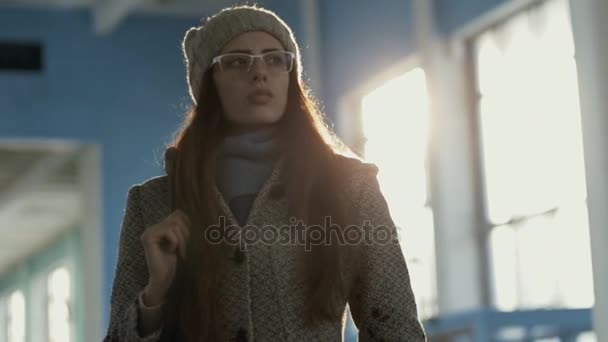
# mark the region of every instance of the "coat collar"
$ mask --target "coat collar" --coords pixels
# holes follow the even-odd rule
[[[253,218],[259,214],[259,211],[263,209],[265,202],[270,198],[272,193],[276,191],[277,188],[283,186],[282,177],[284,167],[285,157],[281,157],[274,162],[271,174],[262,185],[253,202],[247,219],[245,225],[249,224]],[[213,188],[214,195],[220,206],[221,211],[227,216],[227,225],[239,226],[238,222],[218,188],[214,183]]]
[[[263,202],[267,200],[270,197],[277,197],[284,184],[282,180],[286,159],[284,155],[282,155],[274,162],[271,174],[262,185],[252,204],[246,224],[250,222],[250,221],[263,206]],[[227,222],[226,223],[230,225],[238,225],[238,222],[230,209],[216,184],[213,184],[213,193],[220,206],[221,211],[225,214]],[[165,151],[164,158],[164,168],[166,175],[170,178],[173,173],[177,151],[176,147],[170,147]]]

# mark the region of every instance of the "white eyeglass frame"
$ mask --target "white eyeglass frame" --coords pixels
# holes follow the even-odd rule
[[[253,65],[255,59],[259,59],[265,66],[266,64],[263,57],[269,54],[278,53],[284,53],[290,56],[291,62],[290,69],[285,72],[289,72],[293,69],[295,57],[295,53],[290,51],[280,50],[275,50],[273,51],[268,51],[264,53],[258,54],[236,53],[230,53],[219,55],[213,58],[211,63],[209,67],[210,69],[216,64],[218,64],[220,71],[224,71],[221,64],[221,58],[228,56],[246,56],[250,58],[250,62],[246,70],[247,73],[250,72]]]

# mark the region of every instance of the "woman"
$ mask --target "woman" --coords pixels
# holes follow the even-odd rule
[[[426,338],[418,319],[406,265],[396,237],[396,231],[376,179],[377,168],[358,159],[331,134],[303,85],[299,49],[290,28],[274,13],[258,7],[241,6],[222,10],[200,27],[189,29],[183,42],[190,94],[194,103],[181,129],[165,155],[166,176],[151,179],[130,189],[120,238],[118,259],[112,294],[110,322],[106,339],[112,341],[332,341],[341,340],[345,309],[348,302],[362,341],[420,341]],[[369,234],[362,242],[365,226]],[[332,232],[332,240],[324,239]]]

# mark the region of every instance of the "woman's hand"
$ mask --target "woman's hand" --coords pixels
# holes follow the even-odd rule
[[[186,258],[186,247],[190,234],[191,222],[185,213],[177,209],[162,221],[146,229],[141,237],[145,252],[146,261],[149,272],[149,279],[144,291],[144,304],[148,306],[155,306],[163,303],[176,275],[176,271],[178,254],[184,259]]]

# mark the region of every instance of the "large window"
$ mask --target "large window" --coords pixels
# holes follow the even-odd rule
[[[428,201],[426,157],[427,151],[429,111],[425,73],[422,69],[416,68],[387,82],[366,95],[362,101],[362,124],[366,142],[364,151],[366,159],[377,164],[379,168],[378,180],[389,207],[390,212],[399,230],[399,237],[409,269],[412,286],[418,306],[420,319],[426,319],[437,313],[433,216]]]
[[[47,290],[48,301],[47,306],[48,328],[48,337],[50,342],[67,342],[71,341],[71,286],[70,275],[66,267],[59,267],[51,272],[48,277]]]
[[[25,277],[23,286],[27,291],[19,289],[8,292],[4,296],[0,296],[0,342],[21,342],[32,341],[69,342],[75,340],[72,296],[73,290],[70,268],[63,263],[53,268],[37,273],[29,277]]]
[[[25,342],[26,322],[26,304],[24,295],[21,290],[13,291],[8,298],[7,307],[6,334],[7,332],[6,341],[9,342]]]
[[[491,227],[490,242],[494,281],[495,303],[499,309],[508,310],[544,307],[578,308],[593,306],[593,289],[586,202],[586,192],[574,47],[567,0],[550,0],[539,5],[478,36],[474,45],[478,91],[478,109],[481,132],[483,166],[487,204],[487,217]]]

